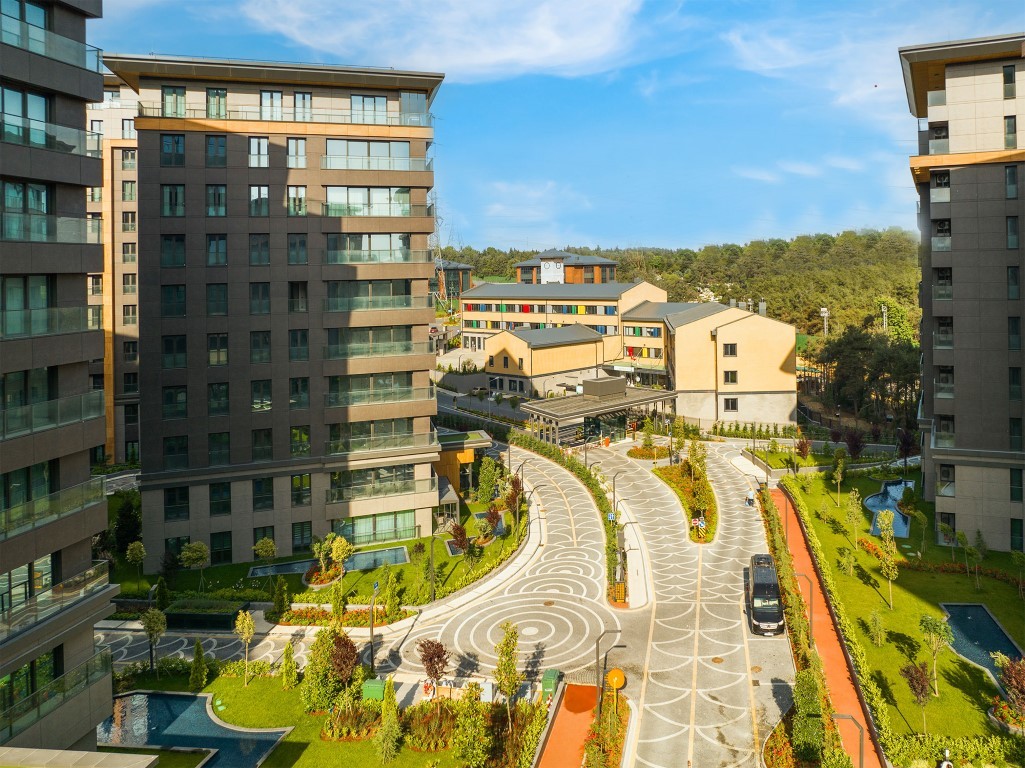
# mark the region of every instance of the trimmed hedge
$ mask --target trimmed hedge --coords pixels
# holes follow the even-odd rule
[[[688,521],[689,535],[691,540],[697,543],[711,543],[715,538],[718,522],[718,510],[715,496],[712,488],[704,473],[696,470],[693,482],[691,481],[689,460],[685,459],[681,463],[666,467],[656,467],[651,471],[672,489],[680,501]],[[704,537],[698,536],[698,529],[689,523],[692,518],[691,510],[704,505],[705,528]]]

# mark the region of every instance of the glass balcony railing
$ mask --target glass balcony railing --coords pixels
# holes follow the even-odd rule
[[[426,250],[397,249],[391,250],[329,250],[324,250],[324,261],[328,264],[355,264],[378,263],[427,263],[432,260],[430,252]]]
[[[168,454],[163,456],[163,468],[166,470],[172,470],[185,469],[189,468],[189,457],[187,453],[181,454]]]
[[[8,508],[0,511],[0,541],[27,531],[79,512],[104,501],[104,482],[102,477],[97,477],[79,485],[70,487]]]
[[[0,641],[26,630],[55,614],[78,603],[92,594],[105,588],[109,583],[108,573],[109,569],[106,561],[97,561],[87,570],[47,589],[37,593],[23,603],[0,612]]]
[[[306,122],[344,124],[413,126],[425,127],[432,125],[432,114],[425,113],[358,110],[287,108],[276,106],[240,106],[226,109],[215,119],[284,122]],[[171,117],[193,119],[210,119],[206,107],[177,109],[173,114],[166,114],[161,103],[139,102],[139,117]]]
[[[413,204],[400,202],[384,203],[322,203],[322,215],[326,217],[348,217],[352,216],[369,217],[434,217],[434,205]]]
[[[950,203],[950,187],[936,187],[934,188],[930,188],[930,203]]]
[[[946,382],[934,381],[934,393],[935,397],[945,399],[954,398],[954,382]]]
[[[112,661],[109,649],[103,648],[83,664],[71,670],[0,712],[0,746],[53,712],[67,701],[82,693],[91,685],[112,673]]]
[[[432,344],[428,342],[397,341],[399,342],[358,343],[339,345],[329,345],[324,347],[324,358],[331,360],[371,357],[429,354],[433,353]]]
[[[367,310],[416,309],[425,309],[433,306],[430,296],[395,295],[392,296],[328,298],[324,300],[324,310],[328,312],[343,312]]]
[[[0,217],[0,241],[22,241],[79,244],[98,244],[102,242],[102,220],[98,218],[85,218],[67,217],[44,214],[4,211]]]
[[[933,432],[933,441],[934,447],[941,448],[951,448],[955,447],[955,432],[937,431]]]
[[[953,481],[937,480],[935,490],[936,496],[945,497],[954,497],[956,494],[955,482]]]
[[[931,107],[934,106],[946,106],[946,94],[945,90],[939,90],[937,91],[931,91],[927,92],[927,105]]]
[[[934,349],[952,349],[954,346],[954,337],[953,332],[939,331],[935,331],[933,334],[933,345]]]
[[[361,170],[384,171],[433,171],[433,159],[420,157],[376,157],[323,155],[321,159],[321,168],[327,170]]]
[[[326,491],[326,503],[343,503],[365,498],[392,496],[416,493],[425,493],[438,490],[437,477],[374,483],[365,485],[340,488],[331,488]]]
[[[98,158],[102,156],[102,134],[90,132],[67,126],[0,113],[0,138],[3,142],[50,150],[63,153]]]
[[[27,23],[6,14],[0,14],[0,42],[68,64],[95,72],[102,72],[101,62],[102,54],[101,49],[96,48]]]
[[[338,440],[329,440],[326,444],[326,453],[330,455],[397,449],[432,447],[439,445],[436,432],[432,431],[428,433],[398,434],[364,437],[350,437]]]
[[[103,416],[105,411],[103,390],[97,390],[78,395],[50,400],[33,404],[0,410],[0,440],[38,432]]]
[[[325,407],[340,407],[388,403],[421,401],[434,399],[436,395],[435,388],[431,387],[402,387],[380,390],[365,390],[345,392],[326,393],[325,398]]]
[[[385,528],[378,523],[378,527],[373,532],[367,533],[358,533],[354,530],[352,521],[334,521],[333,529],[337,534],[342,536],[355,546],[362,546],[372,544],[388,542],[409,540],[420,536],[420,526],[413,526],[390,528]]]
[[[933,252],[947,252],[951,251],[951,235],[942,235],[940,236],[932,236],[931,241],[931,248]]]
[[[932,155],[949,154],[949,138],[944,138],[940,139],[929,139],[929,154]]]
[[[932,286],[932,292],[933,300],[952,300],[953,296],[953,286],[951,285],[938,284]]]
[[[0,340],[5,340],[82,332],[102,329],[102,307],[80,307],[10,310],[0,312]]]

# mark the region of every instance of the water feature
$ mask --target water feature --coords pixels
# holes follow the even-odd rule
[[[346,571],[356,571],[371,570],[386,565],[400,565],[410,562],[406,546],[397,546],[388,548],[358,552],[345,560],[344,565]]]
[[[998,682],[1000,674],[989,653],[1000,651],[1012,659],[1022,657],[1022,652],[994,618],[984,604],[939,604],[948,613],[948,622],[952,630],[954,638],[953,647],[956,653],[989,671]]]
[[[902,498],[905,487],[914,488],[915,483],[911,480],[884,481],[882,491],[866,498],[863,502],[866,508],[873,512],[872,526],[871,531],[873,535],[879,535],[877,520],[879,511],[890,510],[894,512],[893,530],[895,538],[907,538],[909,534],[910,518],[897,510],[897,502]]]
[[[316,559],[304,559],[279,563],[263,566],[255,566],[251,568],[248,573],[249,578],[265,577],[271,575],[302,574],[306,572],[310,567],[318,562]]]

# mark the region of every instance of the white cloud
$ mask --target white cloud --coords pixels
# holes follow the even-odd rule
[[[829,156],[824,159],[825,164],[831,167],[851,171],[860,171],[864,169],[864,163],[860,160],[856,158],[840,156]]]
[[[752,167],[739,167],[735,166],[730,169],[734,174],[740,177],[767,183],[778,183],[781,179],[779,174],[764,169]]]
[[[808,162],[794,161],[778,161],[778,167],[786,173],[807,177],[813,177],[821,174],[821,167]]]
[[[519,248],[545,248],[592,242],[592,238],[565,226],[565,222],[592,208],[591,200],[567,184],[549,180],[536,181],[495,181],[485,184],[479,192],[482,207],[477,225],[481,241],[488,244],[501,243]]]
[[[483,81],[531,73],[574,76],[604,72],[621,64],[630,56],[638,35],[637,20],[643,0],[520,0],[508,3],[443,0],[427,3],[417,0],[394,0],[390,2],[342,3],[332,0],[240,0],[239,11],[256,25],[328,57],[356,65],[389,65],[399,68],[443,72],[455,82]]]

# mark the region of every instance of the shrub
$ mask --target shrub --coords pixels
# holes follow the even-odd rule
[[[374,736],[374,742],[379,758],[382,763],[386,764],[394,760],[398,753],[402,735],[393,680],[390,676],[386,681],[382,709],[381,724]]]
[[[271,677],[276,676],[278,669],[271,662],[264,660],[255,660],[249,662],[249,678],[264,677]],[[243,678],[245,674],[245,660],[232,660],[234,661],[222,662],[219,671],[219,676],[229,678]]]
[[[457,717],[455,701],[441,699],[436,701],[423,701],[405,710],[402,718],[405,731],[405,743],[412,749],[425,752],[439,751],[451,747]]]
[[[284,648],[281,666],[282,688],[285,690],[290,690],[296,687],[299,683],[299,679],[298,668],[294,658],[294,652],[291,640],[289,640]]]
[[[822,716],[818,682],[812,669],[804,669],[797,672],[794,691],[795,707],[792,738],[795,755],[798,759],[810,761],[820,759],[822,754],[823,736]]]
[[[171,602],[171,595],[163,576],[159,576],[157,582],[155,592],[155,607],[159,610],[163,611],[167,609]]]
[[[360,740],[368,738],[373,732],[380,722],[382,709],[380,701],[374,700],[363,701],[347,693],[339,697],[330,717],[325,725],[324,736],[329,739],[340,740]]]
[[[275,583],[273,597],[273,610],[276,616],[280,617],[290,609],[290,603],[287,582],[283,576],[279,576]]]
[[[307,712],[327,711],[335,700],[342,687],[334,672],[331,657],[337,633],[333,627],[327,626],[319,631],[310,649],[309,660],[304,671],[303,681],[300,687],[300,694]]]
[[[190,671],[189,688],[192,692],[199,692],[206,685],[208,672],[206,663],[200,640],[196,638],[194,646],[194,653]]]

